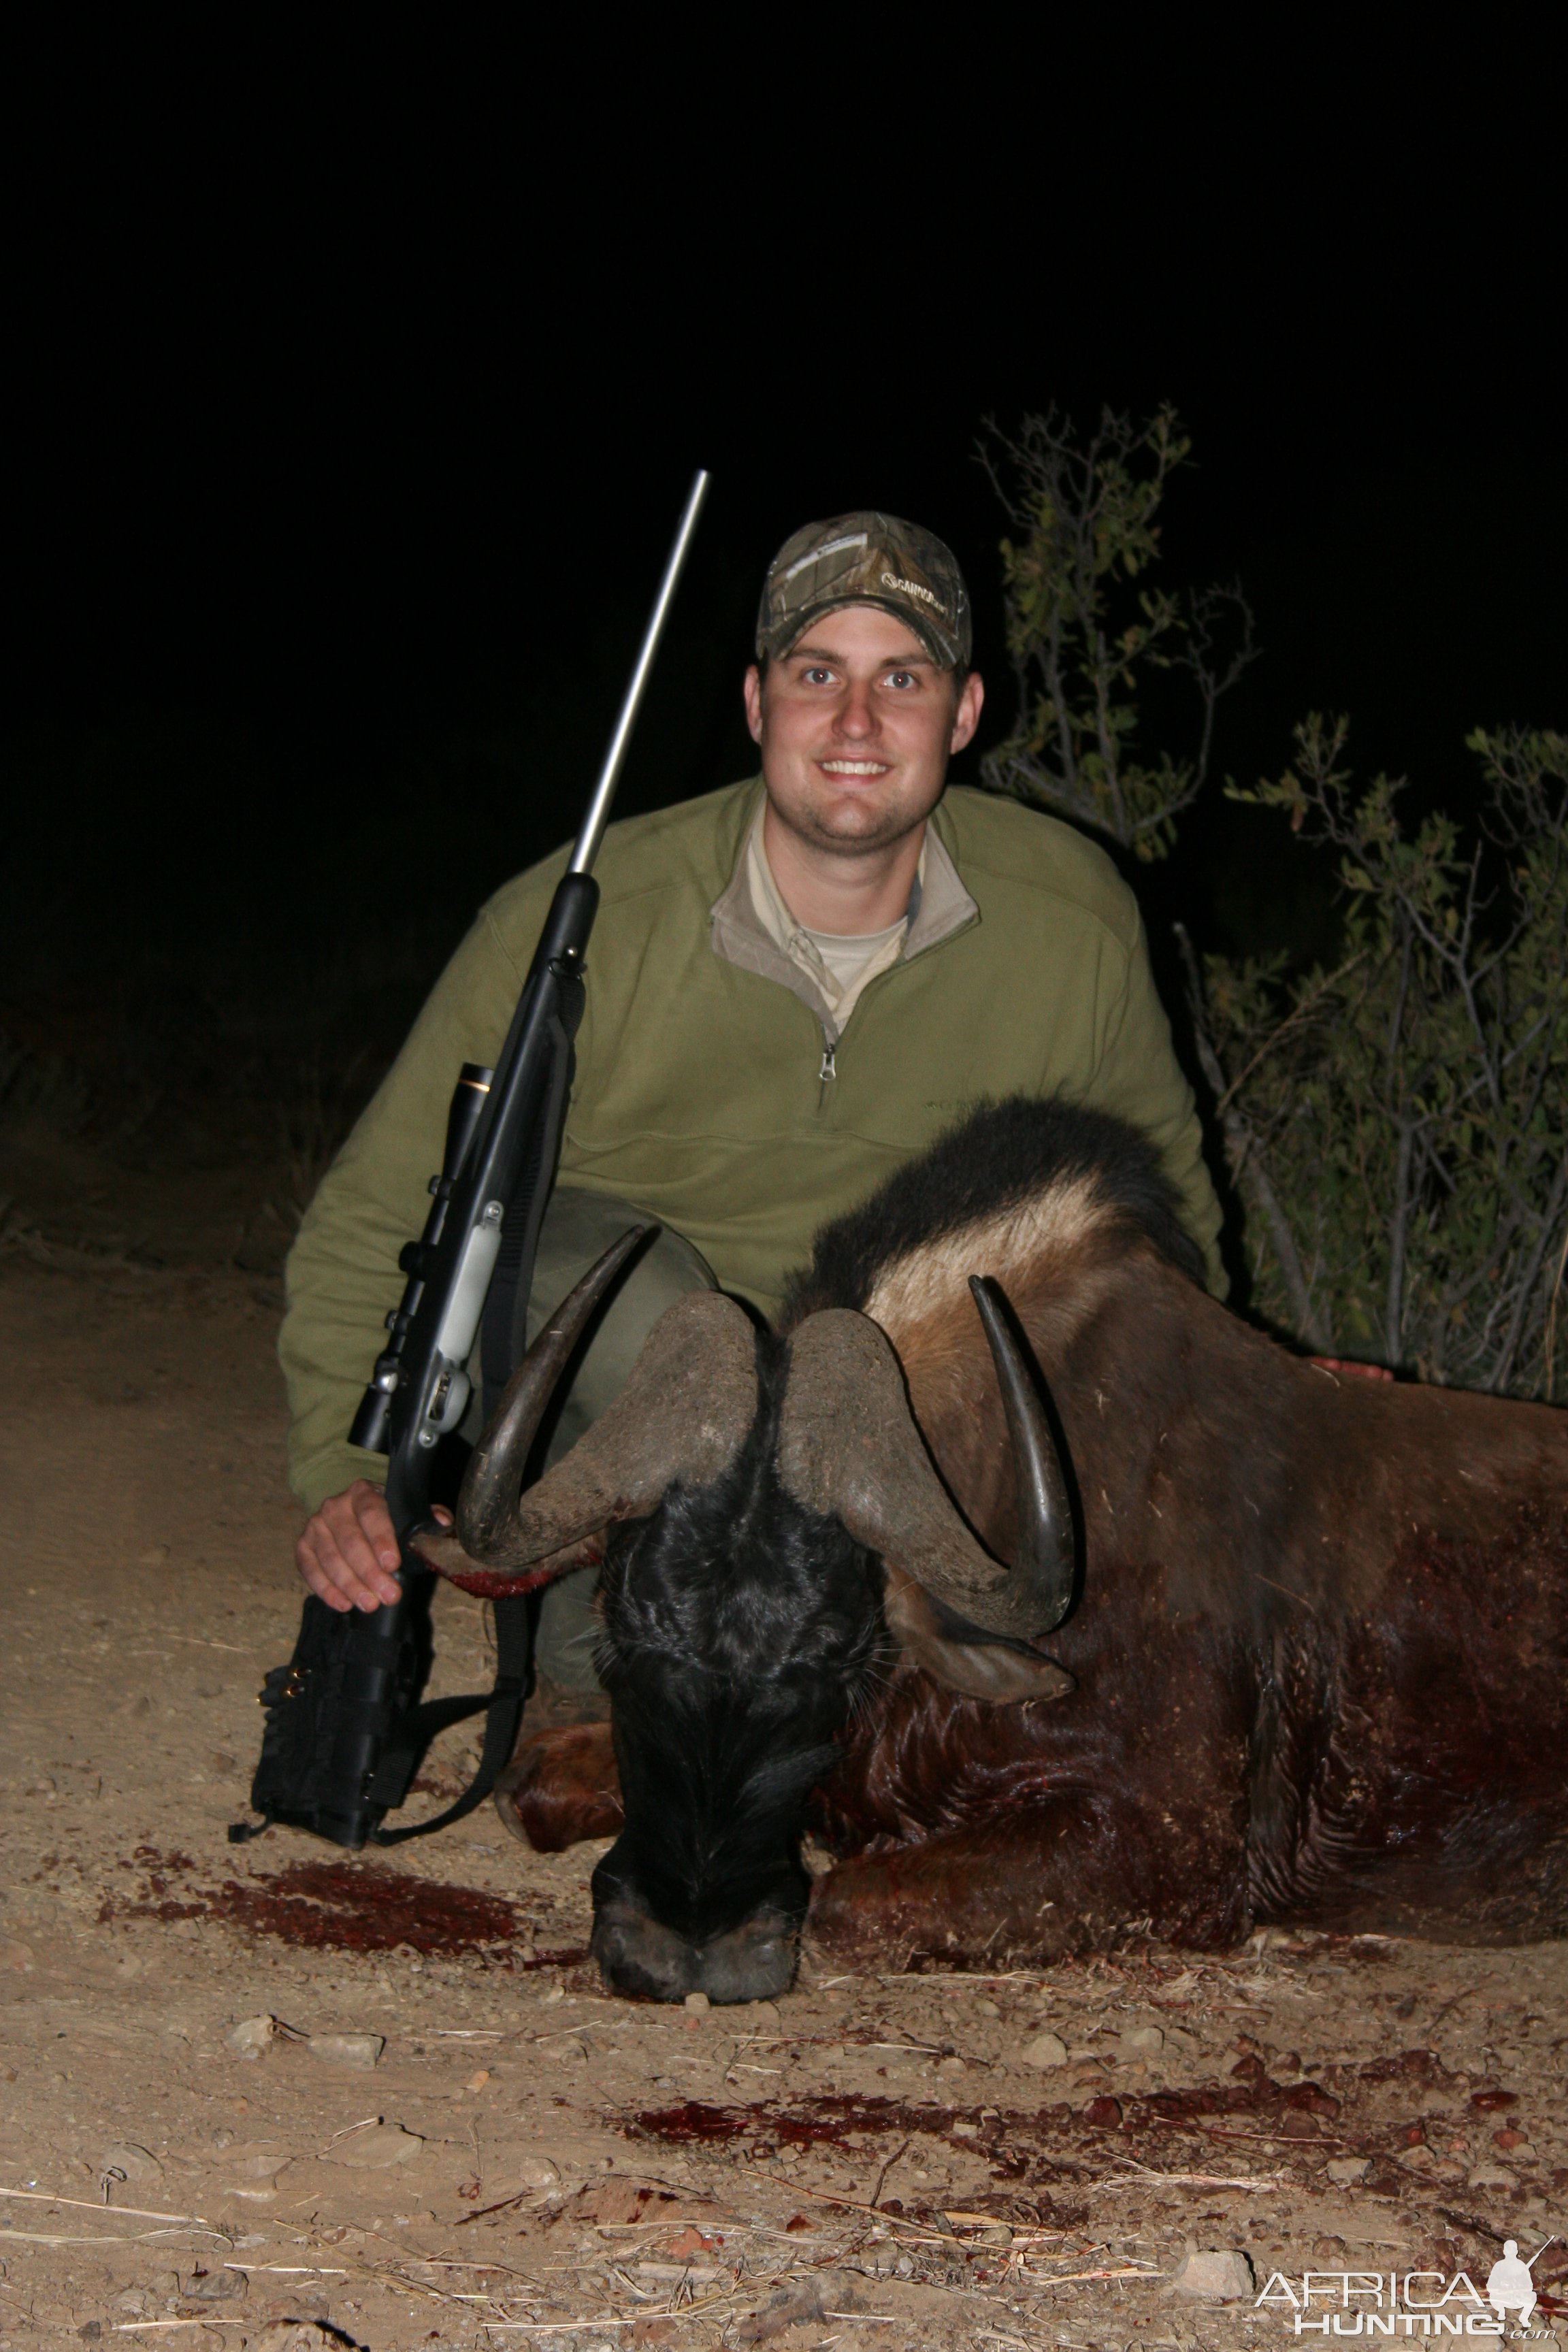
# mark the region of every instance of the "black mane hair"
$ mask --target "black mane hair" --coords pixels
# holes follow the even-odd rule
[[[938,1138],[930,1150],[889,1178],[866,1202],[817,1233],[810,1263],[787,1285],[782,1322],[785,1330],[813,1310],[830,1305],[863,1308],[883,1268],[915,1249],[1038,1194],[1052,1184],[1093,1179],[1097,1199],[1116,1217],[1146,1237],[1173,1265],[1201,1284],[1205,1277],[1202,1253],[1179,1219],[1179,1197],[1144,1131],[1110,1114],[1060,1099],[1016,1097],[982,1105]]]

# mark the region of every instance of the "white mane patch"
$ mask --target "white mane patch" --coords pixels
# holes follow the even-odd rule
[[[1115,1216],[1114,1206],[1099,1196],[1093,1173],[1060,1180],[1030,1196],[910,1250],[880,1270],[864,1310],[892,1337],[968,1297],[967,1284],[972,1276],[992,1276],[1007,1287],[1009,1277],[1026,1270],[1037,1271],[1046,1258],[1068,1258],[1089,1234]]]

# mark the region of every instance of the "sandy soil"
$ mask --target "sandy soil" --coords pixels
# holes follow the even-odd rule
[[[653,2344],[867,2347],[1215,2345],[1293,2340],[1289,2303],[1253,2304],[1273,2274],[1433,2272],[1483,2281],[1504,2239],[1568,2238],[1568,1953],[1556,1945],[1505,1953],[1327,1938],[1265,1939],[1220,1959],[1145,1951],[1040,1976],[835,1979],[811,1965],[778,2005],[689,2014],[605,2000],[584,1958],[593,1848],[533,1858],[485,1811],[426,1846],[360,1862],[287,1832],[232,1849],[258,1739],[260,1675],[289,1653],[297,1620],[271,1280],[209,1247],[151,1268],[101,1237],[71,1250],[31,1229],[0,1260],[0,1506],[5,1523],[5,1895],[0,1937],[0,2352],[57,2342],[575,2347]],[[437,1688],[468,1686],[485,1669],[483,1612],[451,1593],[441,1601]],[[1231,2302],[1186,2294],[1175,2275],[1190,2252],[1247,2254],[1257,2283]],[[1568,2250],[1552,2245],[1534,2280],[1568,2308]],[[239,1231],[258,1210],[242,1185],[226,1213]]]

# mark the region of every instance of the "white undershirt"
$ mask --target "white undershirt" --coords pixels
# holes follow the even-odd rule
[[[755,913],[774,942],[814,982],[841,1032],[868,983],[900,960],[909,924],[908,915],[886,929],[868,935],[840,935],[811,929],[797,921],[779,889],[765,853],[763,835],[765,803],[754,820],[747,847],[748,878]],[[922,842],[920,872],[923,880],[925,849]]]

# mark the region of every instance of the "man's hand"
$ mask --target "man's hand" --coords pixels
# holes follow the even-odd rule
[[[296,1546],[296,1562],[300,1575],[312,1592],[340,1613],[355,1606],[367,1612],[399,1600],[401,1589],[395,1575],[401,1555],[382,1491],[366,1480],[358,1478],[346,1491],[325,1501],[308,1521]]]

